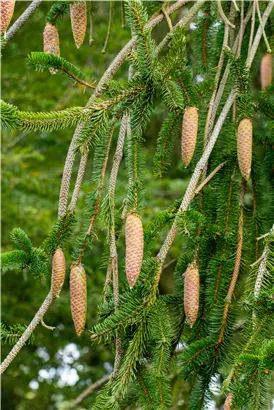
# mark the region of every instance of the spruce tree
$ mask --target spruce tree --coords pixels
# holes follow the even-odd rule
[[[76,406],[99,387],[92,409],[180,409],[173,383],[173,373],[190,382],[191,390],[190,410],[206,409],[214,393],[212,386],[216,382],[225,409],[271,410],[271,384],[274,368],[274,224],[273,134],[274,102],[271,50],[274,46],[274,1],[187,1],[165,2],[132,0],[122,2],[122,21],[131,34],[131,39],[118,53],[100,80],[88,80],[82,70],[66,60],[59,45],[58,34],[62,38],[61,18],[70,18],[76,47],[87,47],[86,25],[89,21],[92,29],[96,23],[96,4],[92,2],[75,2],[59,1],[54,3],[45,19],[44,52],[33,50],[25,59],[29,68],[67,77],[67,81],[79,83],[92,93],[86,105],[45,112],[31,112],[6,101],[1,102],[2,129],[41,132],[75,128],[63,169],[57,219],[48,235],[39,247],[34,247],[24,228],[14,228],[10,235],[15,249],[1,254],[2,271],[24,270],[40,280],[47,275],[52,260],[52,282],[45,300],[28,326],[2,324],[2,340],[14,345],[0,367],[2,374],[25,345],[32,342],[47,311],[57,297],[61,298],[66,269],[64,253],[69,242],[73,240],[74,248],[69,258],[71,305],[72,315],[77,335],[89,335],[88,348],[99,342],[113,352],[113,371],[71,404]],[[159,178],[179,165],[188,188],[167,209],[147,218],[146,199],[146,130],[158,112],[165,114],[154,151],[153,172],[155,178]],[[89,309],[86,300],[86,276],[84,268],[93,261],[85,257],[86,251],[99,238],[104,249],[101,257],[106,273],[96,325],[92,329],[84,328]],[[92,189],[86,196],[85,212],[80,233],[76,225],[76,211],[88,157],[93,155]],[[173,271],[174,290],[168,294],[159,292],[159,283],[175,239],[179,251]],[[122,207],[118,207],[115,197],[117,182],[124,162],[128,176]],[[10,40],[9,30],[20,29],[20,22],[8,29],[6,21],[2,41],[3,59]],[[111,40],[111,23],[115,2],[109,2],[109,20],[103,54]],[[161,22],[168,31],[160,42],[155,40],[153,28]],[[122,64],[128,65],[128,78],[112,79]],[[97,220],[104,220],[105,237],[97,237],[96,230]],[[177,141],[181,147],[180,164],[174,164],[173,155]],[[75,160],[79,159],[77,178],[73,186],[72,173]],[[263,123],[265,134],[257,132],[258,125]],[[31,13],[39,5],[30,5]]]

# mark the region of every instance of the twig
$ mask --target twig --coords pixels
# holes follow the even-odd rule
[[[86,153],[82,155],[79,166],[77,177],[73,193],[70,205],[69,207],[71,211],[75,211],[77,202],[79,195],[85,171],[88,155],[88,153]]]
[[[239,12],[240,10],[235,0],[232,0],[232,4],[234,5],[236,11]]]
[[[262,30],[264,40],[267,48],[267,52],[270,53],[272,52],[271,48],[268,41],[264,28],[264,24],[263,24],[260,10],[259,6],[259,2],[256,0],[255,0],[257,11],[258,16],[259,20]]]
[[[246,64],[247,68],[250,68],[256,53],[259,43],[261,39],[263,30],[266,23],[270,15],[274,5],[274,1],[270,0],[268,4],[262,17],[260,26],[258,27],[256,35],[250,51],[248,54],[248,56]]]
[[[252,45],[254,35],[255,25],[256,8],[256,3],[254,0],[252,7],[252,11],[251,26],[249,42],[248,52],[250,52]]]
[[[55,330],[56,327],[49,326],[46,324],[45,323],[43,319],[41,319],[41,323],[43,327],[47,328],[47,329],[52,331]]]
[[[58,67],[58,69],[64,72],[74,79],[79,83],[86,86],[87,87],[93,89],[97,86],[95,86],[95,81],[92,85],[92,83],[89,83],[81,79],[68,70],[62,66]]]
[[[127,127],[128,117],[127,113],[122,117],[120,129],[116,150],[114,157],[113,164],[110,176],[109,185],[109,197],[111,205],[111,218],[110,241],[110,255],[112,268],[113,286],[113,291],[115,311],[117,311],[119,304],[119,288],[118,265],[118,257],[116,245],[115,220],[115,192],[118,172],[121,160],[122,160],[124,143]],[[116,338],[116,348],[114,368],[112,376],[114,379],[117,375],[119,370],[121,359],[121,347],[122,347],[120,330],[118,328]]]
[[[235,25],[231,23],[227,17],[226,16],[222,8],[221,2],[220,0],[216,0],[216,2],[218,10],[219,13],[224,22],[225,23],[230,26],[230,27],[235,28]]]
[[[186,16],[181,19],[173,28],[173,33],[175,32],[178,27],[186,26],[190,23],[194,16],[195,16],[206,1],[207,0],[202,0],[198,2],[195,2],[194,6],[190,9]],[[157,49],[157,53],[160,53],[162,50],[169,42],[172,38],[172,36],[169,32],[164,38],[158,45]],[[169,9],[165,9],[167,14]]]
[[[173,263],[177,261],[176,259],[173,259],[167,263],[163,266],[163,270],[167,269],[167,268],[173,264]]]
[[[221,343],[223,342],[227,319],[229,309],[239,274],[242,255],[244,234],[243,230],[244,226],[243,212],[244,204],[244,198],[246,187],[246,181],[242,179],[242,183],[240,195],[240,205],[238,225],[238,240],[236,252],[235,262],[232,276],[226,297],[226,301],[223,314],[222,323],[219,335],[218,342],[216,350],[220,348]]]
[[[170,31],[171,33],[173,30],[173,26],[171,20],[169,16],[166,12],[165,7],[166,9],[166,3],[164,3],[161,10],[165,17]]]
[[[93,383],[84,390],[73,402],[70,408],[72,408],[78,405],[83,402],[86,398],[96,390],[99,388],[108,381],[110,380],[110,375],[105,375],[107,376],[104,376],[100,379]]]
[[[242,0],[241,3],[241,21],[240,25],[239,38],[237,51],[236,56],[239,58],[241,54],[242,43],[243,39],[244,29],[244,1]]]
[[[109,39],[111,31],[112,21],[113,11],[114,5],[114,1],[110,1],[110,4],[109,19],[107,33],[103,49],[102,50],[102,54],[105,54]]]
[[[269,248],[269,243],[267,242],[264,248],[263,254],[262,254],[257,276],[254,288],[254,294],[255,298],[257,298],[260,292],[260,291],[262,284],[263,278],[267,270],[267,261],[269,253],[270,247]],[[264,237],[265,237],[274,233],[274,223],[271,229],[268,234],[265,234]]]
[[[262,239],[263,239],[271,234],[271,232],[269,232],[255,239],[258,241]]]
[[[91,47],[94,41],[93,34],[93,3],[94,2],[90,1],[89,19],[89,25],[90,29],[89,38],[89,46]]]
[[[43,1],[44,0],[34,0],[27,8],[22,14],[15,22],[6,33],[5,38],[5,42],[8,42],[22,26],[29,18],[40,5]]]
[[[95,205],[93,215],[92,213],[90,224],[86,234],[86,237],[81,248],[77,261],[78,264],[81,263],[82,258],[87,245],[88,238],[91,236],[97,216],[99,212],[100,208],[102,192],[104,184],[105,175],[108,161],[110,148],[114,131],[114,129],[115,125],[113,125],[109,136],[108,143],[106,149],[105,156],[101,172],[100,179],[98,186],[98,194]]]
[[[194,196],[193,197],[197,195],[204,187],[215,175],[218,172],[225,166],[226,162],[226,161],[217,166],[204,180],[197,188],[194,192]]]
[[[262,254],[257,260],[250,265],[250,268],[252,268],[256,266],[257,264],[261,262],[264,256],[264,254]]]
[[[39,309],[27,328],[23,334],[18,341],[4,360],[1,365],[1,374],[4,372],[17,355],[21,349],[25,344],[43,318],[45,314],[50,306],[53,300],[51,291],[50,291]]]

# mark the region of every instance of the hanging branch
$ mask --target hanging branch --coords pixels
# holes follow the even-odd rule
[[[9,41],[30,17],[41,4],[44,0],[34,0],[27,8],[23,13],[9,29],[6,33],[5,38],[5,44]]]
[[[77,202],[79,195],[81,187],[85,172],[86,165],[88,157],[88,153],[86,153],[82,155],[79,166],[78,171],[77,177],[74,189],[72,196],[71,202],[69,208],[70,211],[75,211]]]
[[[128,115],[126,113],[122,118],[118,140],[113,162],[109,183],[109,189],[108,193],[109,197],[111,214],[110,239],[110,254],[111,264],[113,283],[113,290],[115,311],[117,311],[119,304],[119,289],[118,266],[118,258],[116,244],[115,221],[115,192],[118,172],[120,164],[123,154],[123,149],[127,126],[128,119]],[[112,375],[113,379],[117,376],[120,365],[121,359],[121,349],[122,345],[120,332],[118,328],[116,339],[116,351],[115,356],[114,369]]]
[[[58,216],[60,217],[66,213],[69,190],[71,177],[73,166],[75,159],[75,145],[77,140],[81,134],[85,124],[79,124],[76,128],[75,132],[71,141],[65,162],[63,172],[61,185],[60,192],[58,210]],[[135,43],[135,39],[133,37],[117,55],[107,69],[101,78],[93,94],[86,105],[90,105],[99,95],[104,84],[112,78],[122,64]],[[170,14],[175,12],[191,0],[179,0],[166,9],[166,13]],[[163,14],[161,14],[156,16],[149,21],[145,27],[154,27],[161,22],[164,18]]]
[[[1,374],[4,372],[17,355],[21,349],[25,344],[32,334],[43,318],[45,314],[50,306],[53,300],[51,290],[43,302],[43,303],[39,309],[31,322],[23,334],[7,356],[4,360],[1,365]]]
[[[106,50],[109,40],[111,31],[112,23],[113,13],[114,5],[114,1],[110,1],[109,19],[107,33],[103,49],[102,50],[102,54],[106,54]]]
[[[100,379],[93,383],[84,390],[73,402],[70,407],[71,408],[73,408],[77,406],[81,403],[90,395],[96,390],[100,388],[103,385],[110,380],[110,375],[105,375],[107,376],[104,376]]]
[[[219,349],[222,342],[223,342],[226,325],[228,313],[231,304],[232,298],[235,288],[239,274],[242,256],[243,245],[244,235],[244,220],[243,216],[244,202],[244,198],[246,187],[246,182],[247,181],[243,180],[241,188],[240,199],[240,204],[238,226],[238,240],[234,268],[231,280],[226,297],[226,301],[223,314],[222,323],[219,335],[218,342],[216,349],[217,350]]]
[[[262,254],[262,256],[260,258],[260,263],[257,276],[256,281],[254,288],[254,294],[255,298],[257,298],[260,292],[262,284],[263,278],[267,270],[267,262],[270,249],[269,244],[267,241]],[[268,235],[272,235],[274,232],[274,224],[268,234]]]

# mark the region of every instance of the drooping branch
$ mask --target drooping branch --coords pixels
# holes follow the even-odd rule
[[[20,351],[34,331],[41,321],[51,304],[53,300],[51,290],[29,325],[23,334],[18,341],[4,360],[1,365],[1,374],[4,372]]]
[[[6,33],[5,38],[5,42],[8,42],[22,26],[30,17],[40,5],[43,1],[44,0],[34,0],[27,8],[23,13],[10,28]]]
[[[79,124],[76,129],[70,144],[65,163],[62,179],[60,191],[58,210],[58,216],[60,217],[66,213],[69,190],[71,177],[73,166],[75,159],[75,144],[78,138],[81,134],[84,124]],[[133,37],[117,55],[107,69],[101,78],[93,94],[86,105],[90,105],[95,98],[98,97],[101,92],[102,86],[113,77],[128,55],[128,54],[135,44],[135,40]],[[168,15],[173,13],[182,7],[191,0],[180,0],[165,9]],[[146,27],[150,27],[152,28],[159,24],[164,18],[164,14],[159,14],[148,21]]]

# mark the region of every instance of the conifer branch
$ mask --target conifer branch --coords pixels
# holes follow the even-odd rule
[[[207,0],[201,0],[197,2],[195,2],[195,3],[189,11],[187,15],[182,18],[173,28],[173,32],[171,33],[175,33],[176,29],[183,26],[187,26],[198,12],[206,1]],[[157,53],[159,54],[172,38],[172,34],[171,34],[169,32],[159,44],[158,43],[157,49]],[[166,9],[167,14],[169,9]]]
[[[118,265],[118,257],[116,245],[115,220],[115,193],[117,177],[120,164],[123,154],[123,149],[126,132],[127,128],[128,116],[129,115],[125,114],[122,119],[117,144],[110,176],[109,185],[109,196],[111,212],[110,240],[110,254],[112,270],[113,286],[113,290],[115,311],[117,311],[119,304],[119,288]],[[117,376],[121,360],[121,335],[119,329],[117,331],[116,344],[116,348],[114,368],[112,376],[114,378]]]
[[[203,189],[205,185],[207,185],[210,180],[225,166],[226,162],[226,161],[217,166],[203,181],[195,190],[194,192],[194,196],[195,196]]]
[[[266,45],[267,51],[269,53],[273,52],[272,51],[267,38],[264,28],[264,24],[263,24],[260,10],[259,3],[257,0],[255,0],[256,8],[257,8],[257,12],[259,20],[262,30],[264,40]]]
[[[75,160],[75,145],[84,127],[83,123],[77,126],[70,144],[65,163],[63,173],[60,191],[58,210],[58,216],[61,217],[66,213],[67,207],[68,196],[73,165]],[[128,54],[135,44],[135,40],[133,37],[117,55],[107,69],[101,78],[93,94],[86,105],[90,105],[94,100],[100,94],[105,83],[109,81],[113,77],[128,55]],[[166,9],[166,14],[172,14],[191,0],[179,0]],[[150,27],[152,28],[159,24],[164,18],[163,13],[154,17],[147,23],[145,27]]]
[[[101,199],[105,176],[109,155],[110,148],[114,131],[114,125],[113,125],[109,136],[106,148],[105,155],[101,170],[100,175],[97,191],[97,195],[94,209],[87,232],[79,253],[76,263],[80,264],[85,251],[87,245],[88,239],[91,235],[93,231],[94,225],[100,209]]]
[[[216,0],[216,4],[217,4],[218,11],[225,24],[226,24],[231,27],[235,29],[235,25],[231,23],[227,17],[226,16],[224,12],[222,7],[221,2],[220,0]]]
[[[112,21],[113,15],[114,1],[110,1],[109,19],[107,31],[107,33],[104,45],[102,52],[102,54],[105,54],[109,39],[111,31]]]
[[[254,0],[252,7],[251,27],[250,32],[249,43],[248,52],[250,52],[252,46],[254,35],[255,26],[255,22],[256,18],[255,19],[256,13],[256,3]]]
[[[257,276],[256,281],[254,288],[254,297],[257,298],[260,292],[262,284],[263,278],[267,270],[267,262],[270,249],[269,244],[269,242],[267,241],[260,259],[260,263]],[[274,225],[273,225],[269,233],[269,235],[272,235],[274,232]]]
[[[81,403],[90,395],[96,390],[100,388],[103,385],[110,380],[110,375],[106,375],[104,376],[89,386],[73,401],[70,407],[71,408],[73,408],[77,406]]]
[[[9,41],[30,17],[41,4],[44,0],[34,0],[27,8],[22,14],[9,29],[6,33],[5,36],[5,44]]]
[[[41,321],[53,301],[51,291],[50,291],[39,309],[29,325],[23,334],[7,356],[4,360],[1,365],[1,374],[5,371],[10,364],[15,358],[21,349],[25,344]]]
[[[79,195],[84,176],[86,165],[88,157],[88,153],[84,153],[81,157],[80,163],[79,165],[77,177],[74,189],[72,196],[71,202],[69,208],[70,211],[75,211],[77,202]]]
[[[250,68],[255,56],[258,47],[262,36],[263,30],[270,15],[274,6],[274,1],[270,0],[268,4],[262,17],[261,23],[257,30],[252,46],[248,55],[246,63],[246,67],[249,69]]]
[[[240,197],[239,222],[238,220],[238,240],[234,268],[232,276],[226,297],[226,301],[223,314],[222,323],[219,335],[217,348],[215,349],[218,350],[221,343],[223,342],[226,325],[228,313],[237,281],[240,269],[242,255],[244,235],[243,229],[244,227],[243,209],[244,207],[244,198],[246,187],[246,181],[242,182]]]

